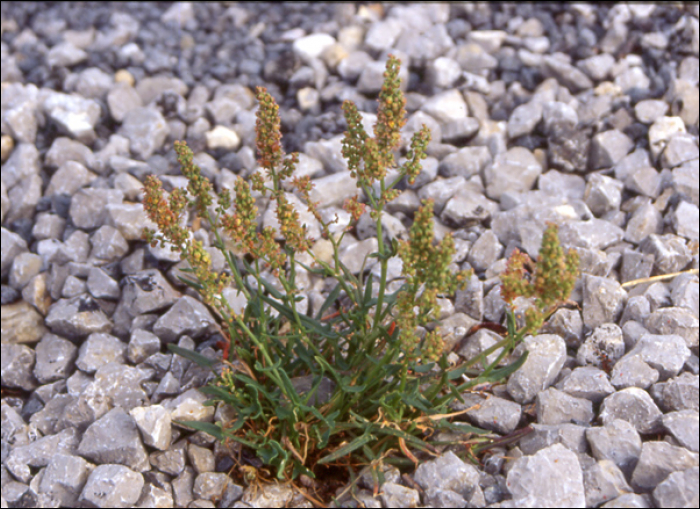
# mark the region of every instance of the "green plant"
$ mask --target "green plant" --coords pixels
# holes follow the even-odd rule
[[[493,435],[482,429],[452,423],[448,405],[456,399],[465,402],[459,393],[484,382],[499,382],[523,365],[526,353],[505,367],[501,362],[523,337],[509,311],[507,336],[479,356],[455,367],[449,364],[438,327],[420,338],[417,327],[433,324],[438,295],[450,295],[465,284],[470,273],[452,274],[449,268],[455,249],[450,234],[437,245],[433,242],[432,202],[424,201],[415,216],[408,241],[383,242],[381,212],[399,193],[393,188],[406,176],[411,183],[419,173],[431,132],[424,126],[413,137],[397,177],[387,183],[387,169],[396,166],[395,156],[405,118],[405,101],[399,89],[399,60],[389,56],[373,138],[365,132],[356,105],[345,101],[343,109],[348,126],[342,149],[350,171],[367,200],[377,231],[378,251],[369,255],[381,265],[376,296],[373,275],[352,274],[339,258],[339,246],[345,232],[335,237],[310,199],[311,182],[292,176],[299,156],[282,154],[278,106],[264,88],[257,88],[258,109],[256,127],[259,162],[267,175],[269,186],[258,173],[251,176],[252,189],[276,202],[282,242],[276,242],[274,228],[260,229],[256,223],[257,209],[248,183],[238,178],[234,196],[224,189],[214,202],[211,185],[192,161],[193,154],[184,143],[175,143],[181,168],[189,183],[187,189],[175,189],[165,198],[159,181],[150,175],[145,181],[144,207],[159,231],[146,230],[143,235],[153,245],[168,245],[189,262],[188,278],[179,278],[196,291],[217,314],[229,343],[225,349],[223,370],[217,372],[214,384],[201,390],[211,397],[210,404],[221,402],[231,406],[235,417],[231,422],[185,423],[225,441],[235,441],[252,450],[277,478],[293,479],[302,474],[313,477],[320,469],[332,465],[347,469],[352,477],[358,464],[372,465],[372,475],[381,481],[381,461],[410,466],[418,461],[410,449],[434,455],[436,450],[426,439],[436,430],[456,430],[467,434],[460,443],[476,451],[489,445]],[[313,244],[281,187],[287,178],[321,224],[324,238],[333,245],[333,264],[326,263],[311,251]],[[314,317],[298,312],[296,303],[301,300],[295,281],[299,268],[337,282]],[[214,245],[224,256],[229,273],[212,274],[209,254],[181,223],[183,211],[190,206],[215,237]],[[396,254],[403,260],[404,284],[392,294],[387,291],[387,263]],[[229,285],[244,293],[248,302],[243,313],[235,313],[221,292]],[[517,265],[512,265],[504,283],[509,295],[529,289],[516,285]],[[214,363],[201,355],[170,345],[175,352],[213,370]],[[344,204],[356,222],[367,206],[355,197]],[[543,269],[544,281],[535,292],[550,288],[549,269]],[[315,263],[309,266],[298,259],[300,253],[309,253]],[[559,293],[546,296],[545,302],[568,295],[563,287]],[[501,348],[496,361],[486,364],[486,357]],[[229,242],[246,257],[236,258]],[[283,291],[268,281],[274,275]],[[350,302],[348,309],[339,304],[341,297]],[[405,458],[391,454],[400,450]]]

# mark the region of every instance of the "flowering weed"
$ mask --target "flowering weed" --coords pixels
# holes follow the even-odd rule
[[[539,314],[531,317],[525,330],[517,331],[510,311],[507,337],[477,358],[453,367],[448,362],[439,327],[421,337],[418,328],[434,322],[438,296],[449,296],[466,285],[470,272],[451,273],[449,266],[456,249],[450,234],[437,244],[433,241],[432,202],[424,201],[417,212],[407,241],[383,241],[381,211],[399,194],[395,187],[405,176],[412,183],[420,171],[431,133],[425,126],[413,136],[397,178],[387,182],[387,170],[396,167],[395,154],[400,144],[400,130],[405,123],[405,100],[399,89],[399,60],[389,56],[373,138],[364,129],[356,105],[347,101],[342,105],[348,127],[341,151],[367,203],[361,203],[359,196],[347,201],[344,207],[356,222],[368,206],[376,224],[378,251],[369,255],[377,259],[381,270],[375,297],[373,276],[355,275],[339,260],[339,245],[345,233],[334,235],[310,198],[311,181],[293,176],[299,155],[282,153],[278,106],[264,88],[257,88],[257,146],[259,161],[268,178],[253,174],[249,183],[239,177],[233,194],[224,189],[214,200],[210,182],[202,176],[186,143],[174,143],[180,164],[189,184],[186,190],[176,189],[165,199],[158,179],[146,178],[144,207],[159,229],[144,232],[148,242],[170,246],[189,262],[188,277],[181,279],[200,294],[204,302],[217,312],[228,340],[224,362],[211,386],[201,389],[216,403],[231,405],[235,417],[231,422],[185,423],[225,441],[235,441],[250,449],[280,479],[294,479],[303,474],[313,477],[332,465],[354,473],[359,465],[368,465],[381,482],[381,461],[403,465],[417,463],[416,454],[436,455],[436,449],[426,439],[437,430],[457,430],[468,434],[459,444],[483,448],[493,436],[483,429],[455,424],[447,406],[463,392],[480,383],[501,381],[525,362],[526,354],[505,367],[502,362],[526,333],[535,332],[549,308],[568,297],[575,274],[575,258],[563,258],[551,230],[545,236],[545,263],[529,284],[522,281],[524,258],[515,254],[503,279],[503,295],[509,303],[514,295],[536,296]],[[289,181],[322,227],[322,236],[333,244],[333,264],[324,262],[311,250],[316,239],[310,239],[298,213],[285,197],[282,184]],[[295,280],[300,269],[336,282],[315,317],[298,312],[299,292]],[[215,237],[214,244],[224,255],[229,274],[212,274],[210,255],[181,223],[182,212],[190,206]],[[275,201],[282,242],[277,242],[274,228],[259,228],[252,189]],[[403,263],[403,285],[391,294],[387,288],[387,260],[398,255]],[[244,312],[236,314],[222,293],[227,286],[240,290],[248,300]],[[171,350],[210,368],[211,360],[171,345]],[[475,371],[469,368],[500,347],[499,359]],[[283,292],[262,275],[267,270],[278,280]],[[309,266],[300,260],[305,252],[316,262]],[[227,242],[246,256],[236,258]]]

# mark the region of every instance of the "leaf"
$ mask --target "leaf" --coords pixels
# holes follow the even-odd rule
[[[501,368],[495,369],[489,374],[483,377],[479,377],[479,383],[486,382],[494,382],[502,380],[506,378],[519,369],[523,365],[527,358],[529,352],[525,351],[518,359],[509,365]]]
[[[372,297],[372,286],[373,274],[370,272],[369,276],[367,280],[363,302],[365,305],[365,309]]]
[[[180,276],[177,276],[178,280],[179,280],[184,284],[192,288],[196,291],[199,292],[203,291],[204,287],[201,284],[189,279],[184,278]]]
[[[255,454],[266,464],[271,465],[276,464],[278,465],[277,476],[278,479],[282,479],[286,465],[290,458],[290,453],[283,448],[280,443],[274,440],[270,440],[266,447],[259,448]]]
[[[377,438],[373,435],[365,433],[351,441],[351,442],[332,453],[318,460],[317,464],[325,464],[334,461],[347,455],[376,439]]]
[[[320,321],[326,311],[336,300],[340,294],[342,287],[339,283],[334,288],[330,293],[328,297],[324,302],[319,311],[315,319]]]
[[[218,362],[202,355],[192,350],[186,349],[173,344],[168,344],[168,349],[174,353],[180,356],[193,362],[202,368],[211,369],[213,370],[213,368]]]
[[[226,438],[222,431],[222,428],[219,426],[211,423],[198,421],[172,421],[179,425],[186,426],[195,430],[203,432],[208,434],[214,437],[218,440],[222,441]]]

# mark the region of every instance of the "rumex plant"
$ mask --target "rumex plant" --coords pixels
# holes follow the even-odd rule
[[[353,220],[342,233],[334,234],[310,199],[311,181],[293,176],[299,156],[283,154],[277,104],[264,88],[257,88],[256,146],[266,179],[259,173],[236,181],[233,195],[227,188],[212,198],[212,186],[193,162],[193,155],[185,143],[175,142],[179,163],[189,183],[186,189],[175,189],[165,198],[160,182],[150,175],[145,182],[144,206],[157,231],[145,230],[144,236],[151,244],[169,246],[190,264],[181,280],[195,290],[218,315],[227,340],[222,367],[218,369],[210,359],[170,344],[170,349],[215,371],[215,381],[201,390],[211,397],[210,404],[224,403],[232,408],[232,421],[185,423],[223,440],[237,442],[253,451],[276,478],[296,479],[301,473],[314,478],[324,467],[339,466],[354,474],[358,465],[371,465],[373,477],[381,481],[381,462],[409,465],[419,462],[412,450],[435,456],[436,450],[426,439],[437,430],[456,430],[466,433],[459,443],[476,450],[493,437],[486,430],[453,423],[448,404],[462,399],[460,393],[480,383],[501,381],[525,362],[526,353],[506,366],[503,361],[527,332],[532,332],[542,323],[534,318],[518,332],[510,309],[506,337],[474,359],[455,366],[449,365],[438,326],[422,336],[418,332],[436,321],[437,297],[450,295],[466,285],[470,272],[451,273],[449,266],[456,249],[450,234],[437,244],[433,241],[432,201],[424,201],[417,212],[407,240],[384,241],[381,218],[384,207],[398,195],[397,184],[406,177],[412,183],[420,171],[431,133],[425,126],[413,135],[402,166],[395,159],[405,118],[405,100],[399,88],[399,61],[391,55],[387,63],[373,138],[365,131],[357,107],[347,100],[342,107],[348,127],[341,149],[365,202],[356,197],[344,203]],[[524,258],[515,255],[503,280],[505,300],[517,294],[537,297],[541,313],[568,296],[576,260],[566,257],[563,268],[556,238],[547,233],[547,264],[536,275],[533,287],[518,281],[524,274]],[[372,273],[354,275],[340,260],[339,247],[343,237],[369,206],[377,231],[378,250],[367,257],[376,257],[380,274],[376,289]],[[334,280],[335,285],[314,317],[299,312],[296,278],[300,270]],[[322,227],[322,236],[333,245],[333,264],[313,254],[314,243],[282,188],[289,181]],[[183,214],[189,207],[213,235],[213,245],[223,253],[228,271],[222,274],[212,273],[210,255],[183,223]],[[258,213],[251,189],[275,201],[282,242],[272,227],[260,228],[256,220]],[[387,290],[387,264],[396,255],[403,263],[403,283],[393,294]],[[237,314],[222,293],[229,286],[244,294],[248,305]],[[487,364],[485,357],[500,348],[496,361]],[[389,182],[388,169],[399,170]],[[568,275],[567,284],[552,281]]]

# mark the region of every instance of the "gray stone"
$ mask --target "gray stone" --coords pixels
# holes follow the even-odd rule
[[[480,127],[479,119],[470,117],[467,117],[449,121],[443,124],[441,130],[442,134],[441,138],[443,142],[452,144],[458,146],[463,144],[477,133]],[[470,147],[474,149],[479,147]]]
[[[594,403],[598,403],[611,394],[615,392],[615,388],[611,384],[606,373],[600,369],[590,366],[582,366],[574,369],[569,376],[561,382],[557,384],[557,388],[567,393],[576,398],[583,398],[589,400]]]
[[[648,318],[645,324],[646,328],[651,332],[655,334],[668,335],[678,335],[683,338],[688,348],[698,348],[698,337],[699,323],[697,318],[687,308],[667,307],[654,311]]]
[[[181,335],[187,335],[197,338],[207,332],[212,333],[216,331],[216,323],[214,318],[206,307],[198,301],[187,295],[182,297],[163,315],[157,320],[153,327],[153,332],[162,340],[166,342],[176,342]]]
[[[454,58],[458,61],[464,71],[481,76],[485,76],[488,71],[497,67],[499,61],[488,53],[481,45],[473,43],[469,43],[459,45],[456,50],[456,54]]]
[[[468,179],[474,175],[479,175],[487,165],[492,162],[492,158],[488,148],[481,146],[476,147],[465,147],[460,149],[456,152],[447,156],[440,162],[439,167],[440,175],[448,178],[456,176],[461,176]]]
[[[642,447],[642,451],[632,477],[631,484],[638,490],[652,490],[672,473],[699,466],[697,454],[694,455],[683,448],[674,446],[665,442],[645,442]]]
[[[612,500],[622,495],[634,491],[628,484],[622,471],[611,460],[604,460],[596,461],[589,457],[580,455],[579,460],[582,465],[587,507],[597,507],[606,501]]]
[[[353,81],[357,79],[368,64],[373,61],[370,55],[363,51],[351,51],[348,56],[339,63],[337,69],[338,73],[344,80]]]
[[[139,364],[144,361],[150,356],[159,353],[161,344],[160,340],[155,334],[141,329],[136,329],[131,334],[127,351],[129,361],[135,364]]]
[[[644,334],[640,339],[635,346],[626,356],[638,356],[651,367],[659,372],[660,378],[663,380],[677,376],[691,354],[684,339],[677,335],[668,335]]]
[[[401,33],[402,29],[402,24],[397,18],[388,18],[384,20],[372,24],[365,37],[365,44],[373,50],[378,51],[385,50],[391,48]]]
[[[2,384],[12,388],[28,391],[33,391],[38,386],[32,374],[32,366],[35,361],[35,352],[27,346],[13,343],[11,344],[2,343],[0,347],[2,355]]]
[[[20,220],[31,220],[34,215],[36,207],[42,196],[42,181],[40,175],[30,175],[22,180],[14,187],[7,192],[9,201],[12,205],[5,218],[6,222],[11,223]]]
[[[680,133],[672,137],[669,141],[660,158],[662,168],[674,168],[686,162],[697,159],[700,155],[697,143],[697,138],[689,134]]]
[[[579,425],[568,423],[553,425],[539,424],[535,423],[531,425],[534,431],[528,434],[520,440],[519,446],[523,454],[527,455],[531,455],[554,444],[560,444],[570,450],[581,454],[587,451],[587,445],[585,435],[586,427]]]
[[[642,252],[646,253],[653,254],[655,258],[655,266],[660,273],[667,274],[680,271],[691,261],[691,254],[685,242],[682,238],[672,234],[661,235],[651,234],[640,246]]]
[[[501,338],[499,335],[487,329],[481,329],[469,337],[463,347],[462,347],[456,352],[467,360],[472,359],[497,343]],[[494,362],[502,351],[502,349],[497,349],[497,350],[486,356],[486,362],[490,364]]]
[[[625,240],[634,244],[638,244],[645,240],[650,234],[660,235],[663,230],[663,219],[659,211],[652,204],[648,203],[637,208],[632,215],[628,222],[625,234]]]
[[[639,355],[634,356],[625,356],[616,363],[611,372],[611,383],[617,388],[638,387],[636,388],[646,389],[659,380],[659,372],[643,360]]]
[[[95,140],[96,136],[94,129],[98,123],[101,113],[101,108],[98,102],[92,99],[87,99],[74,95],[59,93],[50,90],[43,101],[42,105],[48,116],[58,127],[62,131],[82,143],[90,144]]]
[[[445,57],[439,57],[428,63],[427,69],[430,82],[435,86],[441,88],[448,88],[452,87],[462,74],[462,70],[459,64],[453,59]]]
[[[29,281],[41,271],[42,267],[42,262],[41,257],[33,253],[27,252],[21,252],[14,259],[11,270],[9,274],[9,282],[10,286],[18,290],[20,290],[29,283]]]
[[[631,423],[639,433],[646,434],[658,432],[661,428],[661,420],[662,414],[647,392],[636,387],[630,387],[621,390],[607,397],[603,402],[601,407],[600,418],[605,426],[617,419],[624,419]]]
[[[637,169],[628,175],[625,180],[625,186],[630,190],[643,196],[647,196],[651,198],[656,198],[659,194],[662,182],[659,173],[652,166],[642,166]]]
[[[570,422],[579,423],[590,423],[594,417],[592,401],[575,397],[551,387],[538,393],[536,399],[536,411],[539,424],[561,424]]]
[[[590,164],[592,169],[609,168],[613,166],[624,158],[634,146],[633,142],[625,134],[618,130],[614,130],[606,131],[598,134],[593,137],[591,148]]]
[[[110,203],[121,203],[124,197],[122,192],[117,190],[88,188],[79,190],[72,198],[69,214],[73,223],[79,228],[88,230],[103,226],[107,214],[106,205]]]
[[[382,485],[382,489],[379,495],[380,496],[385,507],[416,507],[420,502],[420,497],[418,491],[392,482],[388,482]]]
[[[473,423],[483,429],[487,429],[502,434],[507,434],[513,432],[520,422],[522,411],[521,405],[505,399],[495,396],[484,398],[475,394],[464,394],[466,405],[456,402],[450,407],[457,411],[473,408],[466,414]]]
[[[679,134],[686,133],[685,125],[682,119],[676,116],[665,116],[657,119],[651,126],[648,133],[650,150],[654,160],[658,159],[672,138]]]
[[[605,323],[596,327],[592,334],[587,338],[577,352],[577,363],[583,366],[590,365],[600,368],[603,366],[602,356],[614,363],[624,355],[625,351],[625,345],[621,328],[616,323]]]
[[[586,437],[595,458],[599,460],[610,460],[622,470],[628,477],[632,474],[642,450],[642,441],[640,435],[631,423],[622,419],[614,419],[602,427],[594,427],[586,429]]]
[[[582,471],[576,454],[567,449],[562,444],[555,444],[532,455],[517,459],[507,475],[507,486],[513,497],[514,504],[520,507],[585,507],[585,495]]]
[[[46,57],[47,64],[51,67],[71,67],[87,59],[88,57],[88,53],[79,48],[75,47],[71,42],[64,42],[54,45],[49,51]]]
[[[593,83],[585,74],[568,63],[559,57],[560,53],[553,55],[544,55],[543,60],[544,67],[543,71],[546,76],[556,78],[558,82],[568,88],[575,93],[592,87]]]
[[[646,99],[648,100],[639,101],[634,108],[636,118],[641,122],[646,124],[650,124],[654,122],[659,118],[664,116],[668,110],[668,105],[665,101],[653,99]]]
[[[522,192],[531,190],[542,171],[542,166],[528,149],[521,147],[514,147],[507,152],[496,156],[492,164],[484,169],[484,177],[486,185],[486,193],[489,198],[497,200],[506,192]]]
[[[41,384],[48,384],[68,377],[76,359],[78,349],[72,342],[52,334],[46,334],[36,346],[36,363],[34,369],[34,375]]]
[[[55,333],[60,336],[64,336],[70,339],[84,337],[94,333],[109,333],[112,329],[112,323],[91,297],[78,297],[68,300],[62,299],[51,305],[45,324]]]
[[[697,507],[700,502],[699,487],[700,469],[696,466],[684,470],[673,472],[654,489],[653,494],[654,500],[658,507],[671,507],[688,508]]]
[[[538,179],[538,188],[550,195],[565,196],[570,200],[583,200],[586,188],[586,181],[581,177],[577,175],[568,175],[555,170],[551,170],[540,175]]]
[[[10,210],[11,206],[8,196],[6,188],[4,182],[0,182],[0,190],[1,202],[0,210],[1,212],[0,223],[4,224],[5,218],[6,213]]]
[[[430,27],[426,32],[418,34],[410,30],[403,30],[395,45],[396,49],[410,56],[412,63],[414,62],[418,65],[433,61],[453,48],[454,48],[454,43],[445,26],[441,24]]]
[[[129,139],[130,143],[131,152],[138,157],[145,160],[149,158],[155,152],[161,148],[169,132],[169,128],[167,123],[159,111],[152,108],[141,107],[130,110],[125,116],[120,129],[118,133]]]
[[[100,333],[92,333],[81,345],[76,363],[78,368],[87,373],[95,373],[102,366],[111,362],[116,362],[120,364],[124,364],[126,359],[126,349],[127,345],[115,337],[108,334]]]
[[[314,187],[310,193],[310,199],[314,202],[319,202],[318,209],[335,206],[341,206],[348,199],[354,196],[357,196],[360,192],[356,186],[356,180],[348,173],[337,173],[314,180]]]
[[[442,124],[466,118],[468,114],[468,107],[461,93],[457,90],[450,90],[433,96],[422,105],[421,109]]]
[[[680,307],[688,309],[697,319],[699,310],[698,301],[699,288],[697,276],[689,274],[682,274],[673,280],[671,284],[672,293],[671,294],[672,302],[675,307]]]
[[[615,280],[587,275],[583,275],[583,320],[585,325],[590,328],[594,328],[605,323],[616,322],[622,313],[627,294]]]
[[[503,247],[500,243],[497,236],[490,230],[486,230],[474,244],[470,250],[468,260],[471,266],[477,271],[481,271],[485,270],[501,257],[503,252]]]
[[[699,193],[700,181],[700,173],[698,159],[684,164],[672,170],[672,176],[673,188],[683,198],[698,206],[700,203]]]
[[[615,58],[611,55],[607,53],[602,53],[579,61],[575,64],[593,80],[597,81],[601,81],[609,77],[611,69],[615,63]]]
[[[149,469],[148,460],[134,421],[122,408],[115,408],[96,421],[85,431],[78,449],[80,455],[92,461],[104,464],[110,463],[124,465],[138,472],[143,472]]]
[[[678,205],[672,216],[672,222],[677,234],[689,240],[697,242],[700,236],[699,228],[700,218],[700,213],[697,205],[689,203],[685,201],[681,201]]]
[[[507,389],[512,398],[519,403],[530,403],[538,393],[551,385],[555,380],[564,364],[566,357],[566,345],[561,337],[551,334],[543,334],[536,336],[527,336],[521,345],[530,352],[523,366],[510,377],[507,383]]]
[[[561,308],[555,312],[545,324],[542,330],[544,333],[556,334],[562,337],[565,341],[568,347],[577,349],[580,345],[583,337],[583,322],[579,311]]]
[[[43,472],[39,485],[39,492],[48,495],[59,502],[62,506],[76,506],[82,490],[85,485],[94,466],[81,457],[67,454],[57,454],[53,456]]]
[[[539,101],[534,100],[519,106],[514,109],[509,118],[507,127],[509,138],[513,139],[524,135],[531,134],[542,118],[543,110],[543,104]]]
[[[654,263],[654,258],[653,254],[646,254],[628,249],[623,251],[621,270],[620,273],[622,283],[638,279],[648,278],[651,275]]]
[[[45,467],[56,454],[74,454],[76,449],[78,439],[76,430],[65,430],[59,433],[55,433],[50,436],[36,438],[25,445],[18,443],[12,449],[6,459],[5,465],[10,473],[21,482],[28,483],[32,480],[32,474],[29,467]]]
[[[651,81],[642,68],[636,66],[627,69],[615,77],[614,83],[627,95],[635,102],[641,100],[646,99],[650,94],[650,85]]]
[[[694,375],[690,373],[684,373],[679,376],[665,383],[658,383],[652,387],[652,393],[655,399],[664,411],[675,411],[687,409],[698,411],[699,390],[698,375]]]
[[[689,126],[696,125],[698,121],[700,110],[700,101],[698,97],[698,86],[693,86],[690,82],[680,79],[676,79],[671,81],[669,89],[666,95],[666,99],[671,105],[671,113],[681,118],[685,124]],[[695,79],[697,83],[697,76]]]
[[[90,268],[87,284],[87,289],[94,298],[99,299],[117,300],[120,295],[120,291],[119,284],[105,273],[103,270],[96,268]]]
[[[441,191],[435,203],[436,210],[442,210],[440,217],[445,223],[457,227],[470,225],[487,221],[494,214],[498,212],[499,208],[498,204],[484,196],[483,189],[479,176],[474,176],[467,182],[456,180],[463,177],[456,177],[442,181],[436,181],[434,186],[426,186],[426,192]],[[451,189],[445,185],[451,182],[458,182],[455,187]],[[443,209],[441,205],[444,195],[449,198]],[[419,193],[419,197],[423,196],[422,189]]]
[[[124,508],[131,507],[139,500],[144,484],[143,475],[124,466],[113,464],[99,465],[91,472],[79,498],[79,503],[88,503],[100,508],[112,507],[117,508]]]
[[[474,275],[468,280],[466,288],[455,292],[455,311],[462,312],[478,320],[482,320],[484,313],[484,286],[483,282],[479,280],[477,276]]]
[[[470,464],[464,462],[451,452],[448,452],[433,460],[422,463],[417,468],[413,477],[416,483],[424,489],[430,488],[444,490],[449,490],[459,494],[465,498],[469,498],[471,494],[474,490],[479,488],[479,473],[475,467]]]
[[[108,225],[104,225],[98,229],[90,238],[90,242],[92,245],[91,255],[105,261],[114,261],[125,256],[129,249],[128,243],[117,229]]]
[[[688,409],[669,413],[663,416],[663,425],[667,432],[671,434],[676,439],[680,445],[693,452],[699,452],[699,418],[697,412]]]
[[[623,240],[624,236],[624,231],[620,228],[604,220],[594,218],[584,221],[570,221],[561,225],[558,232],[560,241],[563,245],[580,247],[598,250],[602,250]]]
[[[643,295],[637,295],[628,299],[621,321],[623,324],[629,320],[634,320],[641,323],[645,322],[651,312],[651,305],[649,299]]]
[[[34,226],[32,229],[32,235],[37,240],[44,240],[49,238],[54,239],[62,238],[65,229],[66,223],[65,219],[55,214],[42,213],[37,215]]]
[[[612,178],[598,174],[591,174],[586,187],[583,199],[594,215],[599,217],[609,211],[619,209],[622,199],[622,192],[624,185],[620,182]]]
[[[436,213],[442,213],[444,208],[447,203],[458,191],[466,187],[468,190],[474,186],[466,186],[467,182],[465,178],[460,176],[456,176],[448,179],[438,179],[433,182],[426,185],[418,191],[417,195],[421,202],[424,200],[434,200],[433,208]]]
[[[143,100],[136,90],[132,87],[124,83],[120,83],[109,91],[106,98],[110,113],[113,119],[118,122],[122,122],[128,113],[143,106]]]

